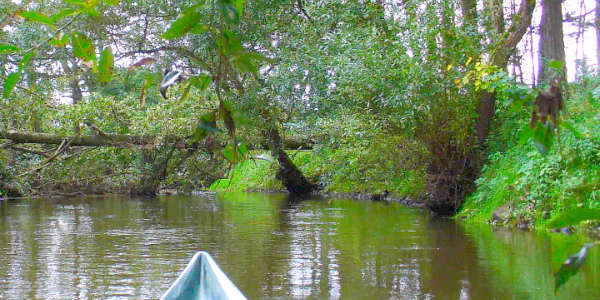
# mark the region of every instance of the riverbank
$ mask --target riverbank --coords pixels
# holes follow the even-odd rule
[[[511,227],[543,229],[548,220],[567,209],[577,207],[600,208],[600,122],[600,91],[598,78],[588,76],[571,85],[565,111],[560,122],[560,144],[556,136],[550,136],[547,153],[541,154],[536,135],[529,127],[530,104],[515,108],[509,103],[500,103],[495,126],[488,145],[489,153],[473,193],[469,195],[457,217],[473,223],[488,223]],[[407,140],[388,140],[384,142],[375,141],[367,145],[345,146],[337,148],[317,147],[312,151],[292,151],[290,155],[299,168],[326,193],[349,195],[379,195],[389,191],[391,199],[423,199],[425,195],[425,171],[417,164],[393,164],[401,159],[392,157],[410,151],[398,151],[398,144]],[[229,174],[228,178],[219,180],[212,184],[209,189],[219,191],[284,190],[273,175],[277,167],[266,152],[253,153],[254,160],[249,160],[236,165]],[[595,227],[598,223],[588,222],[583,227]],[[415,167],[407,169],[407,165]]]
[[[468,197],[458,216],[470,222],[489,222],[502,225],[544,228],[549,219],[564,211],[577,207],[600,208],[600,119],[598,118],[600,110],[600,80],[596,77],[583,77],[577,83],[570,85],[570,98],[565,102],[566,110],[559,124],[560,132],[560,144],[557,137],[553,136],[547,153],[542,154],[528,127],[528,111],[521,111],[516,113],[500,112],[497,121],[499,125],[489,144],[490,150],[487,163],[477,181],[476,191]],[[583,227],[596,227],[598,222],[587,222]]]
[[[346,196],[353,198],[366,199],[384,198],[401,202],[421,203],[425,195],[425,178],[423,166],[420,162],[418,157],[411,157],[408,151],[397,151],[399,137],[386,138],[381,136],[381,140],[372,141],[365,145],[346,145],[335,147],[317,146],[313,151],[289,151],[290,157],[307,178],[319,186],[319,194],[327,195]],[[233,166],[226,178],[215,181],[209,189],[215,191],[259,191],[286,190],[275,177],[278,165],[266,151],[253,151],[250,159]]]

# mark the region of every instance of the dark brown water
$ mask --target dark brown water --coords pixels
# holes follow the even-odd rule
[[[298,203],[290,203],[283,194],[229,194],[200,197],[129,198],[120,196],[96,198],[26,200],[0,203],[0,299],[84,299],[113,298],[150,299],[160,297],[197,250],[207,250],[237,286],[251,299],[324,299],[600,299],[600,256],[597,248],[591,251],[583,269],[555,294],[553,274],[563,260],[585,242],[579,238],[553,234],[536,234],[528,232],[494,231],[488,226],[458,225],[454,222],[431,219],[426,213],[398,205],[339,199],[311,200]]]

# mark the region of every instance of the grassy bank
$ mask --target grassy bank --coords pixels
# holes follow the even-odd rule
[[[490,142],[490,152],[487,164],[477,182],[477,189],[467,200],[459,216],[475,222],[486,222],[493,221],[509,225],[527,224],[541,229],[550,218],[567,209],[575,207],[600,208],[600,81],[598,77],[584,77],[570,87],[570,97],[566,102],[566,113],[560,125],[560,145],[554,135],[549,151],[544,155],[535,147],[535,139],[528,127],[529,106],[516,112],[502,112],[498,119],[495,135]]]
[[[290,157],[309,179],[320,185],[323,191],[335,193],[349,193],[372,194],[381,193],[387,190],[393,197],[403,197],[418,198],[424,196],[424,171],[417,162],[420,158],[409,155],[407,151],[398,151],[398,146],[402,139],[401,137],[387,137],[381,136],[372,140],[368,139],[354,144],[347,144],[335,147],[317,146],[313,151],[289,151]],[[275,178],[277,164],[270,159],[267,152],[253,152],[252,157],[268,158],[247,160],[235,166],[227,178],[216,181],[211,187],[212,190],[280,190],[284,188]],[[405,147],[417,147],[413,144]]]

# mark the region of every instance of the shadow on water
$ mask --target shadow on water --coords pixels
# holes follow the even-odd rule
[[[461,225],[449,220],[435,219],[423,212],[397,204],[343,199],[291,199],[284,194],[227,193],[201,196],[173,196],[153,198],[106,197],[44,200],[25,200],[0,204],[0,254],[0,289],[0,299],[42,298],[47,299],[71,299],[125,297],[136,298],[157,298],[165,291],[197,250],[207,250],[237,286],[251,299],[325,298],[336,299],[566,299],[600,299],[600,265],[597,249],[591,252],[583,270],[555,295],[552,274],[561,262],[583,242],[578,238],[552,234],[536,234],[529,232],[494,231],[488,226]]]

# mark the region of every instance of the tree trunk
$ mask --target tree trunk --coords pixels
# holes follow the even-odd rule
[[[71,142],[71,146],[104,147],[130,147],[135,146],[145,148],[154,148],[159,136],[145,135],[131,135],[102,133],[97,135],[89,135],[77,137],[33,132],[24,132],[10,130],[6,131],[0,131],[0,139],[4,139],[9,140],[17,144],[41,144],[60,145],[65,140],[75,139]],[[211,148],[214,144],[209,141],[202,141],[198,143],[190,144],[186,142],[186,138],[181,136],[167,136],[161,138],[172,144],[172,147],[179,149],[196,149]],[[292,136],[282,141],[281,145],[283,149],[304,150],[312,149],[313,142],[307,139]],[[248,150],[265,149],[271,148],[265,143],[261,143],[258,147],[249,146]],[[217,143],[217,148],[225,146]]]
[[[274,158],[276,158],[279,164],[279,169],[276,176],[291,194],[300,196],[309,194],[316,189],[316,185],[310,182],[294,164],[283,149],[280,135],[276,128],[272,128],[267,132],[270,140],[271,154]]]
[[[543,0],[543,7],[541,25],[540,47],[538,85],[551,83],[555,76],[559,76],[559,80],[565,80],[566,76],[565,53],[564,49],[563,32],[562,6],[561,1],[555,0]],[[552,70],[548,64],[551,61],[561,61],[563,66],[562,74],[555,74],[556,70]]]
[[[491,59],[491,64],[499,67],[504,70],[507,67],[509,59],[529,27],[531,23],[532,16],[536,1],[532,0],[522,0],[519,12],[514,18],[505,39],[499,43],[499,45]],[[481,149],[484,150],[486,141],[490,130],[495,110],[495,94],[488,92],[482,92],[478,105],[478,117],[475,126],[478,142]]]
[[[461,0],[461,10],[464,20],[464,24],[467,25],[476,27],[477,25],[477,13],[476,0]]]
[[[595,19],[595,23],[596,41],[596,45],[597,49],[596,54],[597,63],[596,67],[600,72],[600,0],[596,0]]]
[[[479,96],[477,111],[478,115],[474,125],[478,148],[463,155],[454,155],[452,160],[435,164],[431,163],[428,169],[428,176],[427,183],[430,196],[428,207],[437,214],[446,215],[457,213],[465,197],[472,189],[476,178],[483,165],[482,160],[486,153],[485,144],[490,131],[495,111],[495,94],[484,90]],[[501,40],[497,42],[495,50],[490,58],[490,64],[495,65],[503,69],[507,67],[509,59],[529,27],[536,2],[535,0],[523,0],[518,13],[513,18],[509,28],[505,30],[503,15],[495,16],[496,21],[491,31],[506,31]],[[497,9],[499,1],[491,0],[488,5]],[[454,149],[446,149],[452,153]],[[452,170],[459,170],[459,173]]]

